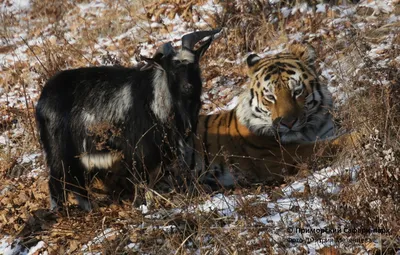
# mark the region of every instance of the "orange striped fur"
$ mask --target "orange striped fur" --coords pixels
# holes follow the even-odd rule
[[[299,45],[288,46],[288,52],[262,58],[257,55],[253,54],[247,58],[248,72],[250,80],[246,89],[240,96],[238,105],[232,111],[225,111],[210,115],[200,115],[197,129],[198,139],[194,142],[197,153],[196,160],[196,169],[201,171],[203,180],[214,185],[228,187],[238,184],[243,185],[254,183],[263,183],[270,184],[281,183],[286,172],[292,172],[298,162],[315,154],[315,147],[321,148],[328,145],[329,150],[324,150],[325,155],[332,149],[337,148],[338,139],[320,141],[321,138],[325,139],[334,136],[334,125],[330,112],[332,105],[331,95],[324,84],[320,83],[314,66],[315,54],[311,47]]]

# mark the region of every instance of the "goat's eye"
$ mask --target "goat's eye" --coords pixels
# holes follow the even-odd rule
[[[173,60],[173,64],[176,65],[176,66],[181,64],[182,62],[179,60]]]
[[[173,64],[179,67],[184,66],[186,66],[190,63],[186,60],[174,60],[174,63]]]
[[[298,97],[299,96],[303,93],[304,89],[303,91],[303,88],[299,89],[298,89],[294,91],[294,96]]]

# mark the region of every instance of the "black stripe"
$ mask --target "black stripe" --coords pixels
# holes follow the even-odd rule
[[[236,110],[236,106],[231,112],[230,114],[231,114],[229,118],[229,122],[228,129],[229,127],[228,131],[229,131],[227,135],[228,135],[231,141],[231,144],[234,145],[235,143],[233,137],[234,137],[231,133],[231,129],[233,126],[232,121],[235,122],[235,126],[237,126]]]
[[[307,104],[311,104],[313,105],[309,108],[312,109],[318,104],[318,101],[314,100],[313,100]]]
[[[209,164],[208,153],[209,149],[208,140],[208,126],[209,120],[212,115],[207,115],[205,119],[204,126],[205,131],[203,136],[202,147],[203,145],[204,154],[205,168],[208,168]]]
[[[286,62],[285,65],[291,68],[296,69],[297,69],[297,67],[291,64]]]
[[[279,68],[273,65],[269,66],[267,69],[267,73],[273,74],[278,73],[280,73]]]
[[[302,62],[298,62],[298,68],[302,71],[300,72],[305,73],[306,71],[306,70],[301,63]]]
[[[231,126],[231,125],[234,115],[236,115],[236,108],[234,108],[230,113],[228,125],[228,127]]]
[[[320,93],[321,101],[325,100],[324,99],[324,96],[322,92],[321,93],[321,89],[319,81],[315,79],[316,80],[312,80],[311,83],[315,88],[313,89],[317,91],[318,91],[319,95]]]
[[[190,170],[194,170],[195,168],[195,162],[196,164],[195,159],[195,150],[196,152],[195,148],[192,148],[191,162],[190,166]],[[193,139],[193,144],[192,147],[195,147],[194,142],[195,142]],[[194,139],[196,138],[192,138]]]
[[[260,149],[258,150],[268,149],[265,147],[261,147],[254,144],[248,141],[244,138],[240,132],[239,128],[238,127],[238,121],[236,117],[236,113],[235,115],[235,127],[236,131],[245,144],[246,145],[254,149]]]
[[[314,90],[315,90],[313,81],[310,81],[310,84],[312,96],[312,101],[317,101],[315,99],[315,95]]]
[[[254,98],[254,89],[253,88],[251,89],[250,90],[251,97],[249,101],[249,105],[251,106],[253,98]]]
[[[260,67],[256,68],[253,72],[253,73],[257,73],[259,70],[263,68],[264,67]]]
[[[257,102],[257,106],[258,108],[260,104],[259,101],[259,96],[257,92],[255,92],[256,102]],[[251,104],[250,103],[250,105],[251,105]]]
[[[211,125],[212,126],[213,126],[215,122],[218,118],[220,115],[221,114],[218,114],[214,115],[207,115],[211,117],[211,116],[216,117],[212,120]]]
[[[217,130],[217,142],[216,140],[217,146],[218,151],[220,148],[220,131],[221,123],[224,118],[223,119],[224,115],[219,115],[219,119],[220,118],[218,123]]]
[[[292,75],[296,74],[296,72],[292,70],[288,69],[287,71],[286,69],[286,73],[290,75]]]
[[[319,134],[319,136],[320,138],[324,136],[329,132],[334,129],[334,126],[332,126],[332,127],[322,134]]]

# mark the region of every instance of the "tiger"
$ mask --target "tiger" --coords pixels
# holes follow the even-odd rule
[[[333,138],[337,130],[331,112],[333,108],[333,98],[326,85],[320,81],[315,65],[316,55],[314,48],[309,45],[293,44],[288,46],[286,51],[278,54],[262,57],[256,54],[251,54],[246,58],[249,81],[246,88],[240,95],[237,106],[231,110],[208,115],[199,115],[195,145],[196,156],[196,169],[199,173],[202,181],[214,187],[232,187],[238,184],[247,185],[254,183],[264,183],[270,185],[276,185],[283,182],[285,172],[293,172],[298,159],[310,157],[314,152],[316,146],[326,145],[327,141],[332,145],[338,142]]]

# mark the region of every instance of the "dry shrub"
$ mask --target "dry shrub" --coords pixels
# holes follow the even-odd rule
[[[33,0],[31,3],[31,17],[34,19],[39,18],[43,18],[50,22],[58,22],[62,20],[64,15],[71,9],[72,5],[70,2],[64,1],[47,1]]]
[[[147,12],[147,18],[155,20],[157,22],[162,22],[163,16],[168,18],[172,20],[176,15],[180,16],[183,20],[190,22],[194,21],[195,16],[199,14],[193,9],[193,5],[202,5],[206,1],[190,0],[164,0],[153,3],[155,4],[148,4],[145,8]]]
[[[222,3],[224,7],[224,12],[218,18],[221,27],[226,27],[229,32],[227,36],[227,41],[230,46],[227,50],[229,54],[234,55],[238,53],[259,52],[265,48],[267,43],[271,41],[276,35],[276,27],[269,21],[274,18],[278,10],[272,6],[268,1],[254,1],[248,0],[246,1],[234,2],[228,1]]]
[[[264,226],[253,227],[253,217],[261,217],[270,213],[264,204],[255,204],[250,201],[243,201],[237,212],[241,218],[234,222],[237,229],[227,229],[233,218],[212,212],[205,213],[180,210],[190,205],[195,205],[208,199],[208,195],[194,198],[172,193],[163,195],[154,204],[151,213],[178,208],[181,213],[172,217],[168,214],[160,220],[145,217],[139,210],[132,210],[131,204],[100,207],[98,212],[86,215],[71,206],[68,217],[64,217],[51,227],[39,225],[38,230],[29,229],[27,234],[34,239],[38,236],[48,244],[53,253],[81,252],[80,247],[96,236],[105,237],[108,228],[122,231],[117,235],[112,235],[103,243],[97,245],[98,251],[109,254],[134,254],[140,252],[123,250],[127,242],[139,243],[143,252],[189,254],[198,249],[205,254],[247,254],[259,248],[271,249],[271,228]],[[354,88],[366,86],[366,90],[342,107],[343,126],[350,128],[361,127],[366,137],[363,141],[368,147],[358,149],[357,159],[361,162],[358,182],[345,188],[338,198],[347,210],[337,209],[338,213],[353,223],[370,227],[391,227],[393,233],[398,230],[400,219],[399,212],[399,131],[400,111],[399,66],[383,69],[375,68],[373,62],[362,73],[367,73],[370,79],[362,79],[356,75],[352,76]],[[225,38],[213,45],[203,60],[207,64],[210,59],[221,62],[204,67],[204,77],[209,81],[216,77],[235,81],[235,85],[245,83],[244,74],[235,60],[251,51],[260,52],[269,47],[273,48],[286,39],[285,31],[291,27],[305,33],[318,28],[318,20],[311,21],[313,28],[304,27],[305,21],[299,12],[285,20],[278,11],[282,7],[307,2],[314,4],[322,1],[288,0],[272,5],[267,1],[242,0],[238,5],[231,1],[219,1],[224,7],[224,13],[210,21],[210,27],[227,27]],[[40,85],[60,69],[89,65],[99,65],[95,58],[102,54],[94,49],[98,36],[109,37],[124,32],[135,23],[138,8],[150,2],[136,0],[134,4],[124,7],[132,20],[124,23],[118,19],[119,9],[110,1],[110,7],[93,27],[86,25],[74,46],[68,44],[64,39],[62,26],[54,27],[55,38],[43,37],[43,47],[33,47],[29,58],[39,58],[42,62],[28,70],[40,75]],[[48,206],[47,179],[17,181],[3,177],[3,185],[12,191],[0,201],[0,206],[5,213],[4,221],[0,222],[0,228],[3,232],[14,233],[19,231],[24,222],[29,222],[29,213]],[[102,63],[128,65],[130,58],[136,51],[136,41],[154,32],[151,28],[143,31],[143,35],[133,35],[131,39],[124,39],[104,48],[112,52],[101,59]],[[189,23],[197,13],[187,4],[199,2],[187,0],[164,0],[152,11],[154,15],[181,15]],[[71,2],[56,3],[33,1],[36,20],[43,16],[48,21],[58,21],[69,13],[68,7],[75,7]],[[9,160],[0,163],[0,174],[13,167],[26,148],[22,145],[18,153],[8,153]],[[0,28],[0,40],[7,42],[13,32],[7,27],[16,22],[11,16]],[[33,116],[23,111],[15,118],[28,120],[25,130],[31,131],[29,123]],[[11,119],[0,123],[0,130],[12,130]],[[372,84],[370,80],[376,81],[391,80],[390,84]],[[168,231],[153,226],[175,226],[174,230]],[[248,244],[249,240],[259,236],[260,243]],[[339,4],[350,1],[330,0],[329,4]],[[27,65],[22,73],[15,73],[16,78],[28,72]],[[342,62],[353,60],[354,65],[359,61],[351,56]],[[174,2],[176,8],[167,9],[170,2]],[[32,145],[32,134],[25,139]],[[76,21],[76,28],[81,24],[85,19]],[[348,41],[342,41],[344,49],[348,47]],[[211,82],[206,83],[206,90],[211,88]],[[394,50],[391,54],[395,57],[400,54]],[[279,247],[285,253],[285,243]],[[355,70],[347,69],[346,76]],[[366,54],[364,48],[357,55]],[[80,0],[73,3],[88,2],[88,0]],[[7,108],[7,116],[12,110]],[[126,3],[118,1],[120,6]],[[150,16],[144,19],[151,21]],[[343,56],[349,56],[346,51]]]
[[[216,16],[216,23],[221,27],[225,27],[227,32],[226,39],[228,47],[221,53],[225,57],[235,56],[238,54],[245,55],[251,52],[261,52],[269,47],[274,48],[283,43],[288,41],[287,34],[292,27],[304,33],[310,32],[315,33],[322,25],[322,20],[327,14],[316,13],[316,5],[323,2],[328,2],[332,5],[354,2],[358,1],[327,1],[305,0],[286,0],[271,2],[272,1],[244,0],[242,1],[221,1],[220,3],[223,7],[223,12]],[[292,8],[301,4],[307,4],[313,7],[314,13],[313,15],[297,12],[291,13],[286,17],[282,12],[282,8]]]
[[[392,229],[393,236],[400,228],[400,153],[400,130],[400,70],[397,65],[385,68],[378,68],[375,62],[367,63],[365,69],[353,84],[353,88],[364,87],[365,91],[352,98],[341,108],[344,117],[343,125],[348,128],[352,128],[365,135],[361,142],[365,145],[357,149],[356,158],[360,167],[358,174],[357,182],[349,185],[342,191],[339,197],[340,206],[337,211],[357,227],[361,226],[369,228],[381,228]],[[393,49],[393,54],[397,50]]]

